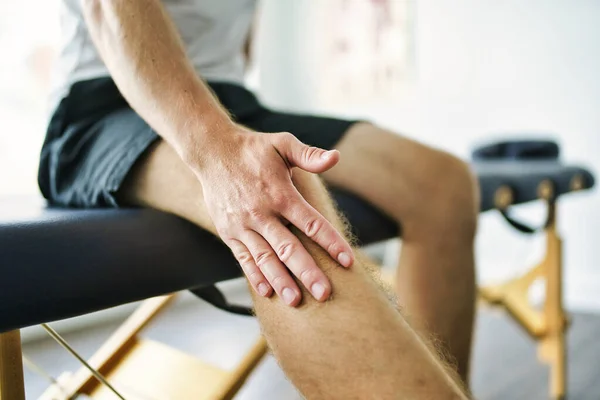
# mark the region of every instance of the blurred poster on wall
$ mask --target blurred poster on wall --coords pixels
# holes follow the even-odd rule
[[[347,104],[361,104],[392,100],[402,95],[402,91],[414,77],[414,0],[329,0],[316,3],[320,7],[319,46],[320,77],[318,84],[321,103],[337,106]]]

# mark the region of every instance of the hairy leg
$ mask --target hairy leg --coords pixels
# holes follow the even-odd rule
[[[475,291],[473,246],[479,203],[477,185],[465,163],[448,154],[430,148],[367,123],[360,123],[353,126],[336,148],[341,152],[341,162],[322,176],[328,183],[355,193],[378,207],[400,223],[403,242],[396,283],[400,304],[415,323],[435,335],[441,343],[452,362],[456,362],[458,372],[464,381],[468,383],[468,371],[474,315]]]
[[[370,277],[363,262],[359,258],[350,270],[343,269],[312,241],[292,228],[333,284],[333,297],[325,303],[318,303],[303,289],[303,302],[297,309],[287,306],[275,296],[271,298],[254,297],[255,309],[265,336],[275,356],[289,378],[308,399],[452,399],[464,398],[458,385],[434,354],[405,321]],[[179,215],[214,233],[216,233],[203,204],[201,186],[168,145],[159,143],[129,177],[121,194],[125,201],[162,210]],[[294,181],[299,190],[308,201],[341,230],[343,227],[324,188],[316,176],[294,170]]]

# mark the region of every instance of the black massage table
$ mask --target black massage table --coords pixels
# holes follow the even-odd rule
[[[219,306],[230,306],[212,288],[214,283],[242,276],[240,270],[227,248],[211,235],[176,217],[152,210],[132,209],[104,209],[78,210],[47,207],[41,199],[17,198],[0,199],[0,331],[6,336],[24,327],[80,315],[135,301],[188,289]],[[586,168],[562,164],[557,161],[493,161],[472,164],[481,182],[481,211],[498,209],[504,212],[513,205],[541,199],[549,204],[551,211],[546,229],[552,226],[555,200],[566,193],[593,188],[595,179]],[[334,190],[332,194],[351,224],[361,244],[369,244],[398,236],[401,228],[380,212],[350,194]],[[501,294],[487,296],[502,304]],[[0,392],[6,389],[7,382],[0,381]],[[507,307],[519,320],[519,311]],[[0,377],[3,364],[0,360]]]

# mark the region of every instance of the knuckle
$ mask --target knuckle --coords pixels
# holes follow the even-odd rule
[[[290,141],[294,139],[295,138],[291,133],[287,132],[280,132],[278,135],[280,139],[280,140],[285,141]]]
[[[315,157],[316,153],[320,152],[319,151],[319,149],[315,147],[310,146],[306,146],[304,149],[303,153],[305,161],[309,161]]]
[[[275,140],[276,145],[283,146],[288,146],[294,138],[294,137],[291,133],[287,132],[281,132],[274,135],[273,136]]]
[[[266,236],[276,236],[277,232],[277,226],[275,221],[271,220],[262,225],[261,228],[261,232],[263,232],[265,237]]]
[[[260,272],[256,271],[254,271],[247,275],[249,281],[255,284],[257,284],[261,282],[262,280],[262,275]]]
[[[276,192],[270,195],[273,206],[277,209],[285,209],[288,204],[288,198],[287,194],[281,191]]]
[[[281,289],[282,288],[284,287],[285,281],[284,277],[280,275],[277,275],[272,278],[270,284],[271,282],[272,287]]]
[[[255,259],[256,265],[261,268],[271,261],[273,258],[273,253],[267,250],[263,250],[256,253]]]
[[[246,252],[241,252],[237,254],[237,259],[241,265],[246,265],[253,262],[254,260],[251,254],[250,253],[245,251]]]
[[[318,272],[313,269],[311,269],[307,268],[300,272],[299,276],[297,277],[304,283],[310,285],[310,283],[316,280],[318,273]]]
[[[341,253],[341,251],[336,241],[332,242],[327,246],[327,252],[332,255],[337,256],[340,251]]]
[[[311,218],[306,222],[305,227],[305,233],[308,237],[313,238],[318,234],[321,229],[323,225],[321,221],[317,218]]]
[[[280,245],[277,249],[277,254],[280,260],[285,263],[289,260],[296,250],[296,246],[294,243],[288,242]]]
[[[257,206],[252,206],[254,207],[250,207],[247,211],[247,214],[251,219],[256,221],[261,222],[265,220],[265,216],[263,212],[261,207]]]

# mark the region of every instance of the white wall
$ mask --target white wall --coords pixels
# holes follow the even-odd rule
[[[450,1],[416,0],[416,82],[396,104],[372,104],[356,110],[331,110],[343,114],[358,113],[407,134],[466,157],[472,144],[494,133],[526,131],[555,133],[562,145],[563,159],[587,165],[600,174],[600,2],[593,0],[566,1],[562,0],[454,0]],[[318,71],[314,62],[307,62],[315,39],[310,27],[310,2],[295,0],[266,0],[260,36],[265,45],[259,51],[261,93],[266,102],[296,109],[314,110],[322,107],[310,99]],[[573,195],[561,205],[560,227],[565,236],[566,291],[567,303],[571,308],[600,310],[600,258],[595,250],[600,244],[600,203],[596,189],[590,194]],[[539,239],[524,239],[505,228],[494,214],[483,216],[477,248],[481,279],[506,276],[518,272],[530,253],[531,244],[540,253]],[[539,216],[539,205],[526,206],[526,210]]]
[[[0,1],[0,195],[38,195],[37,180],[37,169],[40,149],[47,123],[47,95],[50,66],[55,54],[54,48],[59,36],[59,28],[58,1],[36,0],[23,0],[19,1]]]

